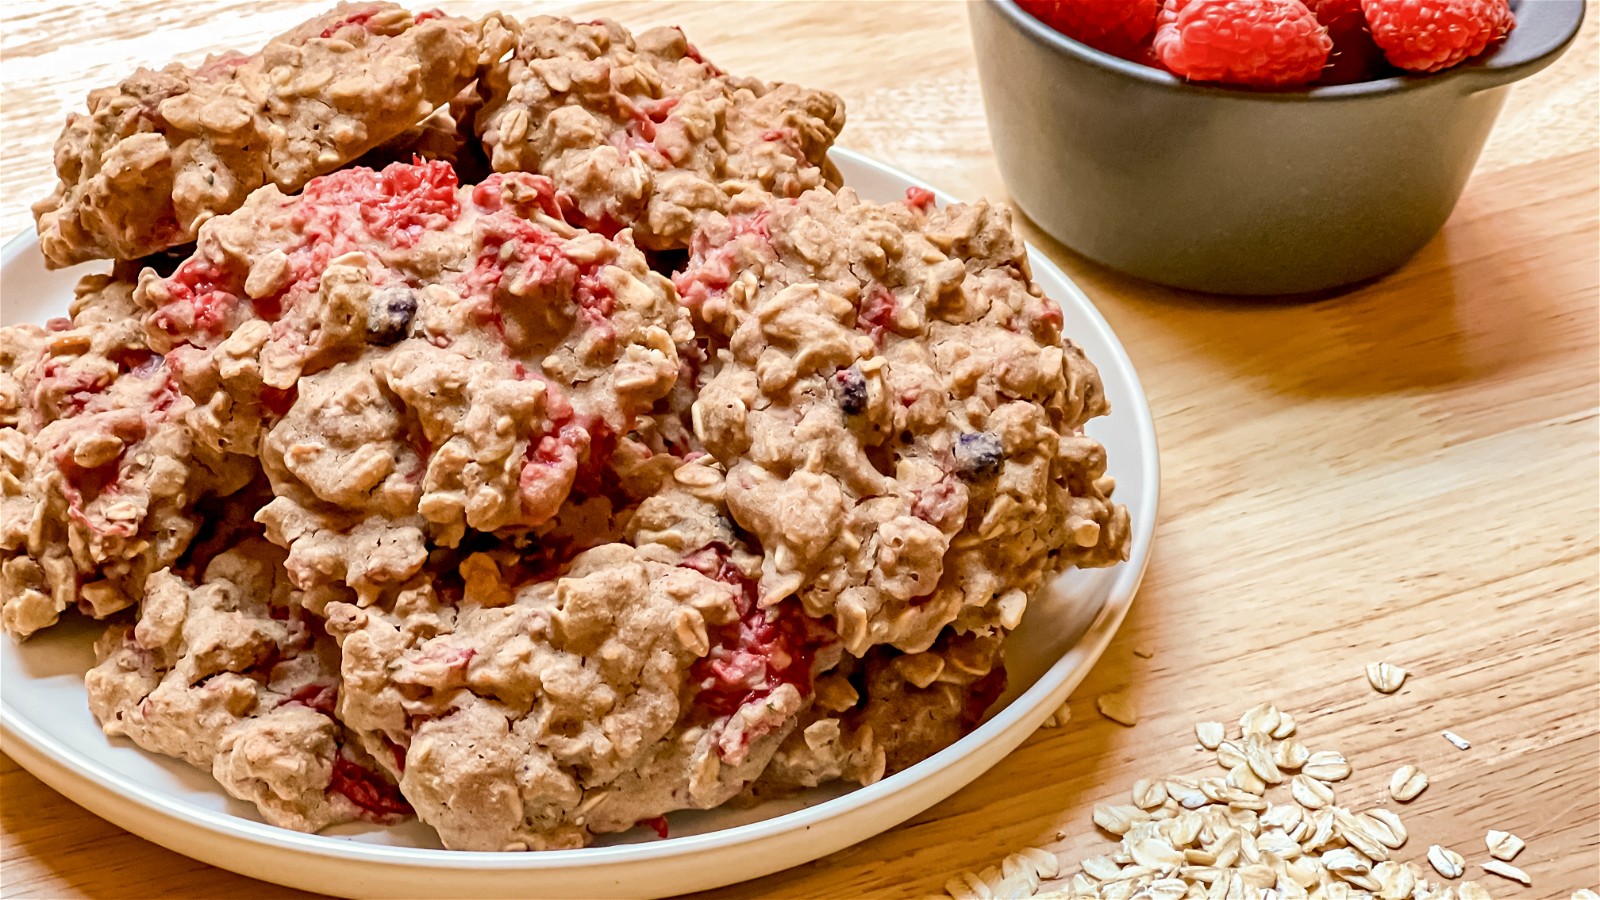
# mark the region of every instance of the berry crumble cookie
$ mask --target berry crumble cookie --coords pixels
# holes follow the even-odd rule
[[[1128,556],[1129,523],[1086,422],[1109,411],[1097,369],[1063,330],[1063,310],[1035,286],[1008,212],[987,202],[936,208],[925,190],[888,205],[862,201],[826,159],[845,116],[833,93],[731,75],[706,60],[676,27],[630,33],[615,22],[492,14],[478,21],[380,3],[345,4],[272,40],[261,52],[137,74],[92,96],[57,142],[58,188],[35,208],[42,253],[51,268],[109,259],[108,272],[83,276],[68,317],[0,328],[0,626],[19,641],[70,617],[102,621],[86,695],[106,735],[199,766],[271,824],[300,831],[417,819],[449,850],[569,849],[642,826],[666,836],[671,813],[752,803],[833,782],[872,783],[929,757],[973,729],[1006,687],[1005,646],[1034,593],[1064,568],[1113,566]]]

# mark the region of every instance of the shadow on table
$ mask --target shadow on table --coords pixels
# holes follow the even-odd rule
[[[1153,352],[1199,355],[1228,369],[1227,376],[1266,385],[1274,392],[1316,397],[1363,396],[1444,387],[1503,376],[1538,358],[1542,350],[1562,338],[1563,324],[1555,314],[1562,285],[1552,283],[1538,247],[1520,247],[1508,253],[1508,241],[1536,233],[1514,221],[1518,212],[1473,210],[1470,196],[1443,230],[1403,267],[1387,276],[1333,292],[1299,297],[1245,298],[1200,294],[1157,286],[1122,275],[1086,259],[1029,226],[1029,236],[1067,266],[1118,331],[1137,364]]]
[[[4,768],[7,788],[0,804],[0,829],[15,846],[6,847],[5,896],[59,897],[60,885],[87,898],[111,900],[135,896],[160,896],[169,900],[261,900],[312,900],[321,896],[295,891],[228,873],[150,843],[81,809],[6,758]],[[29,886],[12,867],[21,857],[47,869],[56,881],[51,886]]]

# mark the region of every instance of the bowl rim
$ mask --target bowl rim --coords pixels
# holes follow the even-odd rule
[[[1538,47],[1533,53],[1519,52],[1524,44],[1538,39],[1526,26],[1526,20],[1560,4],[1546,0],[1535,2],[1509,0],[1519,17],[1518,27],[1494,46],[1463,63],[1438,72],[1393,75],[1374,80],[1338,85],[1318,85],[1266,90],[1188,81],[1171,73],[1101,51],[1058,32],[1022,8],[1016,0],[979,0],[978,5],[991,6],[1036,43],[1095,67],[1174,92],[1229,99],[1242,102],[1298,103],[1314,101],[1349,100],[1437,88],[1466,80],[1474,91],[1514,81],[1533,73],[1559,56],[1574,41],[1589,4],[1578,0],[1576,16],[1568,32],[1551,46]]]

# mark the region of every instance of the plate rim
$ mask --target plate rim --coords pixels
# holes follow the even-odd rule
[[[642,843],[531,852],[463,851],[365,843],[341,837],[297,832],[218,811],[191,806],[161,791],[123,777],[42,730],[0,696],[0,749],[58,792],[68,795],[49,774],[86,780],[119,799],[163,816],[178,825],[198,828],[274,852],[289,850],[332,860],[444,870],[462,869],[537,872],[663,861],[766,841],[812,828],[906,794],[991,741],[1024,726],[1058,692],[1064,700],[1099,659],[1124,618],[1148,568],[1160,494],[1159,448],[1149,401],[1125,347],[1084,290],[1031,242],[1024,243],[1035,278],[1043,270],[1065,286],[1100,341],[1112,350],[1110,358],[1092,360],[1105,378],[1117,378],[1137,401],[1131,419],[1141,443],[1152,451],[1139,459],[1137,476],[1148,486],[1141,509],[1131,509],[1130,557],[1116,572],[1100,608],[1081,637],[1006,707],[961,739],[900,773],[804,808],[757,821],[708,832]],[[961,201],[896,167],[842,146],[830,151],[837,161],[932,190],[940,206]],[[37,245],[37,235],[26,229],[0,248],[0,268]],[[884,832],[970,783],[970,777],[873,834]],[[1015,745],[978,770],[980,775],[1015,750]],[[1086,660],[1072,660],[1081,650],[1089,655]],[[191,847],[173,849],[193,857]]]

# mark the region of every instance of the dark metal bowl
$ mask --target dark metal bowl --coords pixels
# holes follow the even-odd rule
[[[1513,83],[1548,66],[1571,44],[1584,16],[1583,0],[1527,0],[1515,4],[1518,26],[1501,45],[1480,57],[1445,72],[1291,91],[1263,92],[1190,84],[1167,73],[1093,50],[1050,29],[1009,0],[981,0],[969,8],[988,120],[1000,169],[1017,205],[1037,224],[1074,250],[1112,268],[1156,282],[1212,293],[1274,295],[1320,291],[1377,276],[1398,267],[1439,231],[1457,200]]]

